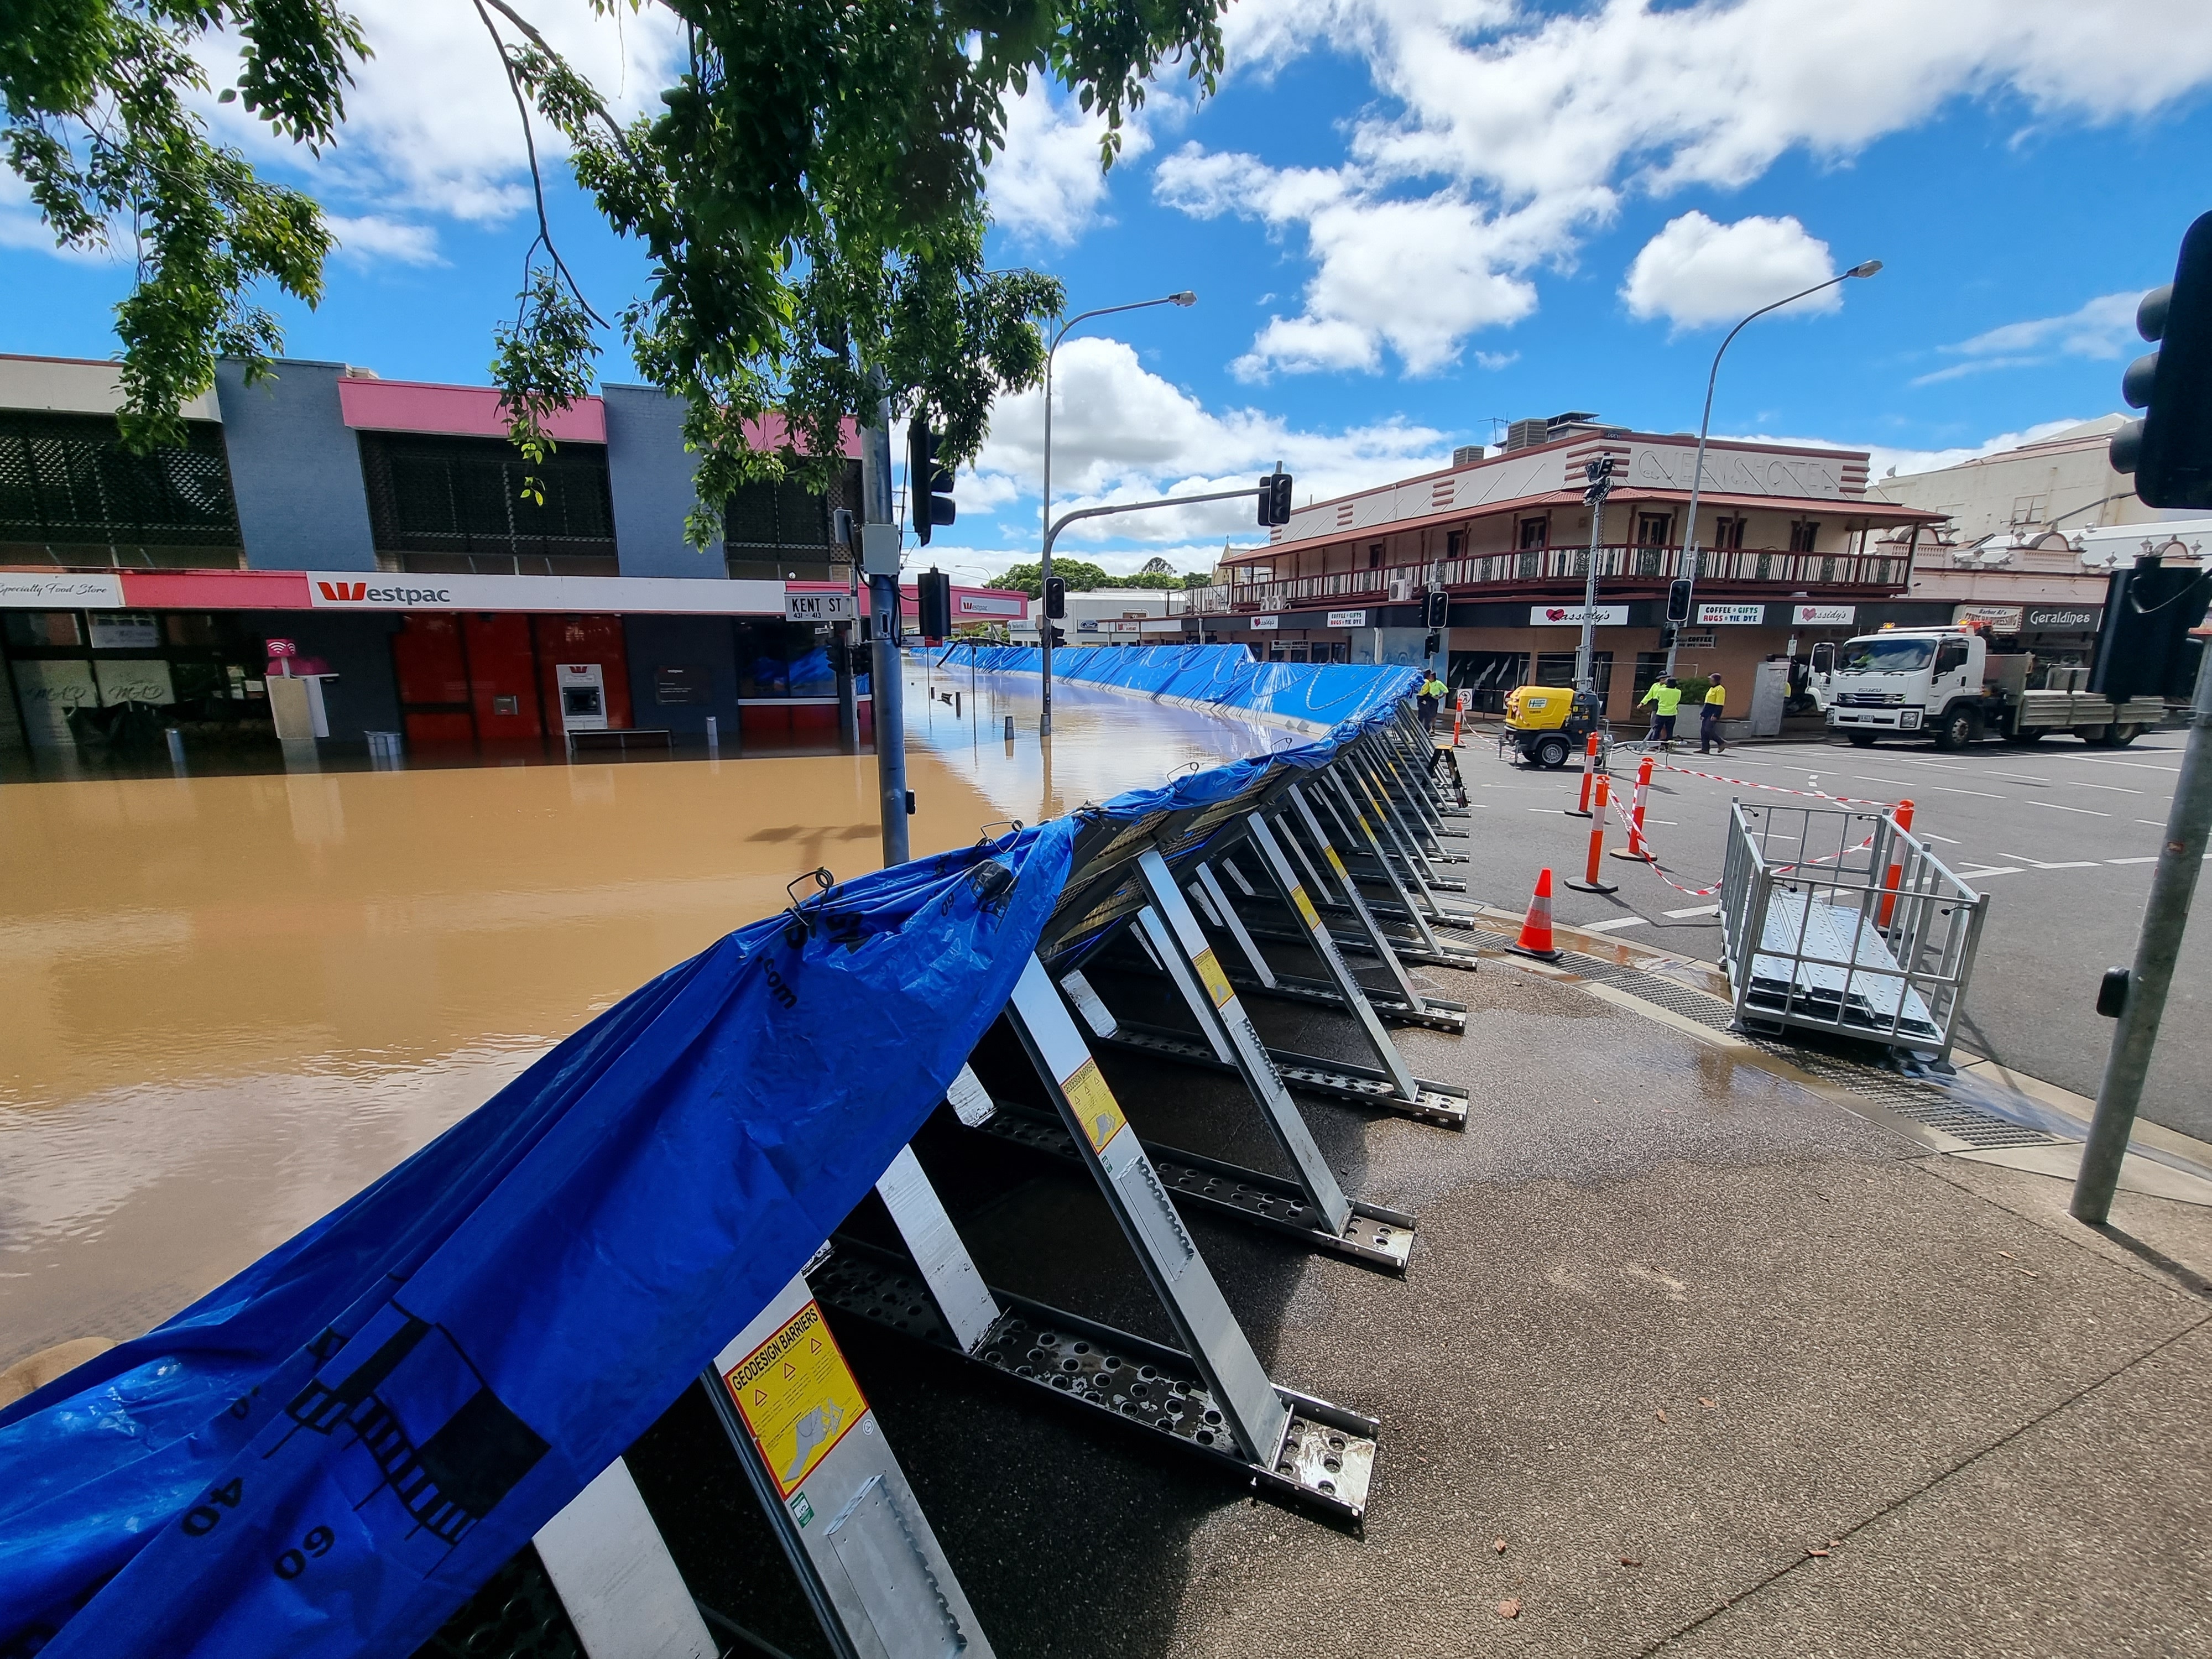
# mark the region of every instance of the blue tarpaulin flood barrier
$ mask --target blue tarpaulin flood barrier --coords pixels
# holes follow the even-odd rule
[[[1411,696],[1424,675],[1419,667],[1257,662],[1241,645],[1178,645],[1147,647],[1067,647],[1054,651],[1054,680],[1098,685],[1184,705],[1234,709],[1320,735],[1360,726],[1377,707]],[[972,659],[979,671],[1041,674],[1042,653],[1036,647],[952,645],[939,658],[940,665],[965,665]]]
[[[1063,888],[1080,823],[1223,799],[1268,765],[1316,766],[1407,695],[1413,671],[1254,664],[1258,678],[1180,648],[1094,653],[1185,660],[1162,685],[1218,685],[1232,706],[1328,726],[1328,738],[1132,793],[997,841],[857,878],[790,914],[744,927],[643,987],[550,1051],[495,1097],[367,1189],[155,1330],[110,1350],[0,1413],[0,1654],[319,1658],[410,1652],[653,1423],[858,1203],[927,1117],[1009,996]]]

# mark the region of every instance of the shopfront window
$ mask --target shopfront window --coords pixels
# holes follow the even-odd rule
[[[833,698],[837,695],[832,652],[835,642],[833,630],[829,626],[766,618],[740,620],[737,624],[739,697],[745,700]],[[866,675],[857,676],[856,696],[866,693]]]

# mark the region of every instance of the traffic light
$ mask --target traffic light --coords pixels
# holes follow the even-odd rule
[[[929,544],[933,528],[955,523],[957,507],[951,495],[955,486],[954,474],[937,462],[938,437],[927,426],[925,411],[917,411],[908,424],[908,520],[921,544]]]
[[[1429,592],[1424,596],[1422,625],[1432,633],[1447,627],[1449,611],[1449,596],[1441,590]]]
[[[2169,568],[2155,557],[2143,556],[2130,568],[2112,573],[2088,683],[2088,691],[2118,704],[2136,696],[2161,696],[2171,702],[2187,702],[2195,682],[2197,658],[2190,649],[2189,632],[2203,620],[2212,588],[2204,573],[2194,568]]]
[[[1047,624],[1050,643],[1055,649],[1064,647],[1066,643],[1066,635],[1064,629],[1055,625]]]
[[[1691,580],[1683,579],[1672,581],[1669,587],[1666,610],[1666,619],[1668,623],[1678,626],[1686,623],[1690,617],[1692,585]]]
[[[2212,507],[2212,212],[2192,223],[2182,240],[2173,283],[2145,295],[2137,310],[2137,331],[2160,349],[2135,361],[2122,377],[2124,400],[2147,413],[2113,434],[2109,449],[2115,471],[2135,474],[2136,495],[2148,505],[2166,508]]]
[[[1257,522],[1260,526],[1268,528],[1287,526],[1291,519],[1293,477],[1282,471],[1279,465],[1275,472],[1261,477],[1257,501]]]
[[[1046,617],[1055,619],[1065,617],[1066,612],[1066,585],[1063,578],[1054,576],[1045,579],[1043,585],[1043,599]]]
[[[952,630],[950,575],[933,568],[917,578],[918,616],[919,631],[925,639],[941,640],[950,637]]]
[[[1594,506],[1603,501],[1611,490],[1615,459],[1608,454],[1597,457],[1585,464],[1587,486],[1584,494],[1585,504]]]

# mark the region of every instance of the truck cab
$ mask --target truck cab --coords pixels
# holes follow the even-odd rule
[[[2027,653],[1992,653],[1978,629],[1948,628],[1890,629],[1848,641],[1836,651],[1826,683],[1826,724],[1862,747],[1885,737],[1927,735],[1941,749],[1957,749],[1987,735],[2033,743],[2055,730],[2069,731],[2086,743],[2122,747],[2165,715],[2164,705],[2157,699],[2137,699],[2118,709],[2107,701],[2069,686],[2029,689],[2035,660]]]

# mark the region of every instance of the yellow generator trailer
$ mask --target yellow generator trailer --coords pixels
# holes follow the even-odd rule
[[[1589,733],[1596,729],[1600,720],[1600,702],[1595,693],[1577,692],[1568,687],[1524,684],[1510,690],[1505,700],[1504,738],[1527,763],[1549,769],[1562,769],[1572,756],[1584,748]]]

